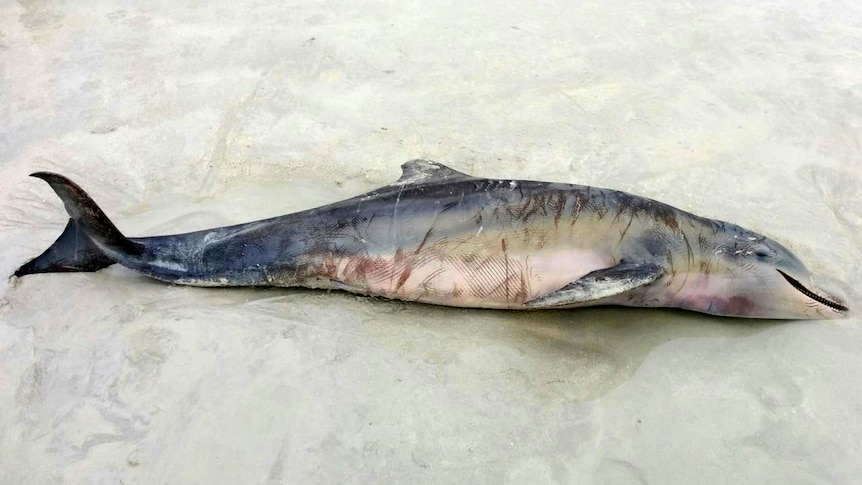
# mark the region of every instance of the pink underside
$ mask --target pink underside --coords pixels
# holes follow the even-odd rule
[[[452,306],[509,309],[523,308],[524,303],[554,291],[592,271],[610,266],[612,262],[610,258],[594,252],[538,250],[530,254],[512,251],[480,251],[465,252],[427,251],[416,253],[396,252],[393,256],[369,258],[359,261],[355,258],[345,258],[330,262],[327,278],[341,282],[359,292],[391,298]]]

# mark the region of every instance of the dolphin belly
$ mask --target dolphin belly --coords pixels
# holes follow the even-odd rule
[[[525,308],[525,304],[539,296],[555,290],[576,279],[607,264],[600,255],[588,252],[543,252],[539,254],[524,254],[501,249],[492,252],[486,251],[440,253],[399,251],[392,255],[378,256],[347,256],[328,261],[320,271],[299,283],[304,286],[338,288],[358,293],[396,299],[451,306],[508,309]],[[332,282],[327,287],[321,281]]]

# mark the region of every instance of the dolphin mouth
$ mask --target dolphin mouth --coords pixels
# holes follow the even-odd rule
[[[806,296],[817,302],[840,312],[846,312],[849,310],[847,306],[837,302],[818,295],[804,286],[797,280],[791,277],[781,270],[777,270],[792,286]]]

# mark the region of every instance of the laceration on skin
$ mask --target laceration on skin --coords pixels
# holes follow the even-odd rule
[[[676,210],[660,203],[620,192],[561,184],[500,180],[475,179],[458,185],[409,187],[402,186],[388,193],[390,212],[385,209],[387,204],[364,197],[361,204],[375,204],[356,208],[354,214],[364,214],[362,218],[339,219],[326,239],[330,241],[350,241],[344,246],[321,246],[308,261],[302,273],[329,281],[336,281],[353,288],[367,288],[367,293],[396,298],[466,306],[518,307],[530,300],[561,287],[592,271],[617,264],[623,249],[629,250],[648,233],[657,244],[653,253],[641,256],[670,258],[676,246],[688,248],[687,264],[693,259]],[[615,244],[607,242],[612,233],[616,235]],[[381,234],[380,225],[385,225],[385,233]]]
[[[577,224],[582,211],[588,211],[585,197],[578,192],[573,198],[564,190],[568,185],[544,193],[515,181],[487,181],[482,188],[493,185],[507,188],[503,195],[489,191],[459,193],[450,186],[444,195],[431,187],[416,188],[413,194],[408,187],[395,192],[391,212],[376,205],[374,211],[363,209],[363,219],[338,220],[324,243],[304,257],[301,273],[307,277],[339,282],[351,288],[366,288],[367,293],[396,298],[462,306],[481,306],[501,308],[516,308],[541,295],[559,288],[591,271],[613,263],[613,256],[579,248],[609,229],[611,218],[598,226],[604,228],[597,234],[579,234]],[[585,231],[595,231],[596,227],[583,227]],[[412,201],[408,206],[402,202],[408,197]]]

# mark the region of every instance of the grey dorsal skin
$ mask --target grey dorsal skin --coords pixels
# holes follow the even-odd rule
[[[726,222],[700,217],[659,202],[619,191],[570,184],[477,178],[425,159],[405,162],[401,178],[391,185],[349,199],[300,212],[254,222],[175,235],[126,238],[81,187],[62,176],[44,171],[32,175],[47,181],[63,201],[71,219],[54,245],[16,271],[15,276],[53,272],[95,271],[115,263],[166,282],[199,286],[272,286],[340,289],[367,295],[451,306],[508,309],[571,308],[596,305],[681,308],[718,315],[788,319],[844,317],[849,310],[840,298],[816,286],[809,271],[789,250],[767,237]]]

